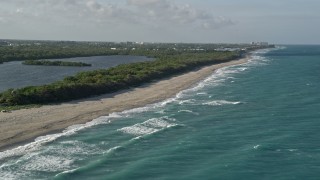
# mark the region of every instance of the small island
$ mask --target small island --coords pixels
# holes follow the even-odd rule
[[[27,60],[22,63],[24,65],[35,65],[52,66],[73,66],[78,67],[91,66],[93,65],[85,63],[79,62],[74,62],[60,61],[56,61],[40,60]]]

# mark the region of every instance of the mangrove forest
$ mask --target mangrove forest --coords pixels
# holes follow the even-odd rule
[[[80,62],[75,62],[61,61],[57,61],[41,60],[28,60],[21,63],[24,65],[34,65],[51,66],[73,66],[78,67],[91,66],[91,64]]]
[[[81,72],[73,76],[66,77],[62,80],[50,84],[38,86],[31,86],[15,89],[8,89],[0,94],[0,107],[10,107],[20,105],[59,103],[113,92],[134,87],[156,80],[191,71],[203,66],[216,64],[240,58],[246,53],[252,50],[263,48],[268,48],[273,46],[228,45],[204,44],[162,44],[160,43],[140,44],[128,42],[124,43],[107,43],[85,42],[53,42],[49,41],[41,42],[26,41],[21,42],[17,41],[15,46],[0,46],[0,62],[16,60],[73,57],[82,56],[113,55],[137,55],[151,57],[155,59],[151,61],[119,65],[111,68],[84,72]],[[43,65],[50,62],[46,61],[24,61],[31,64],[40,62]]]

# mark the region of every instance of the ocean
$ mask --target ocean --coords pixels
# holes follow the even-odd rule
[[[165,101],[126,111],[107,115],[81,125],[72,126],[60,133],[37,138],[35,142],[10,150],[0,153],[0,178],[5,179],[127,179],[133,180],[154,179],[158,180],[167,179],[181,179],[185,180],[212,179],[320,179],[320,100],[320,46],[296,46],[292,45],[254,52],[250,61],[245,64],[227,67],[218,70],[209,77],[193,87],[179,93],[174,97]]]

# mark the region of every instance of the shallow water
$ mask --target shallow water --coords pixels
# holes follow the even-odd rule
[[[4,91],[10,88],[18,88],[28,86],[41,85],[51,83],[63,79],[64,77],[76,74],[77,72],[108,68],[113,67],[117,65],[122,64],[152,60],[153,59],[141,56],[95,56],[93,57],[83,57],[60,59],[56,59],[60,61],[82,62],[92,64],[92,66],[88,67],[73,67],[51,66],[42,66],[26,65],[22,65],[21,61],[8,62],[0,65],[0,92]]]
[[[256,52],[249,63],[220,69],[193,88],[180,92],[177,96],[162,102],[135,109],[98,118],[89,123],[70,127],[61,133],[38,138],[34,143],[12,150],[0,153],[0,177],[7,179],[139,179],[318,179],[320,170],[320,149],[318,145],[320,138],[320,97],[319,90],[320,46],[285,46],[272,50]]]

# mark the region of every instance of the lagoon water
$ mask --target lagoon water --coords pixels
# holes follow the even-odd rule
[[[193,88],[181,92],[175,97],[159,103],[98,118],[89,123],[70,127],[63,132],[38,138],[35,142],[22,147],[0,153],[0,176],[4,179],[149,179],[262,179],[318,179],[320,175],[320,92],[320,46],[284,46],[271,50],[265,50],[254,53],[253,58],[246,64],[223,68],[218,70],[205,80]]]
[[[67,76],[70,76],[82,71],[88,71],[92,70],[109,68],[117,65],[122,64],[152,60],[153,59],[141,56],[94,56],[92,57],[82,57],[59,59],[55,59],[60,61],[81,62],[92,64],[92,66],[88,67],[73,67],[51,66],[46,66],[22,65],[21,61],[8,62],[0,65],[0,92],[4,91],[10,88],[19,88],[27,86],[31,86],[40,85],[51,83],[62,79]]]

